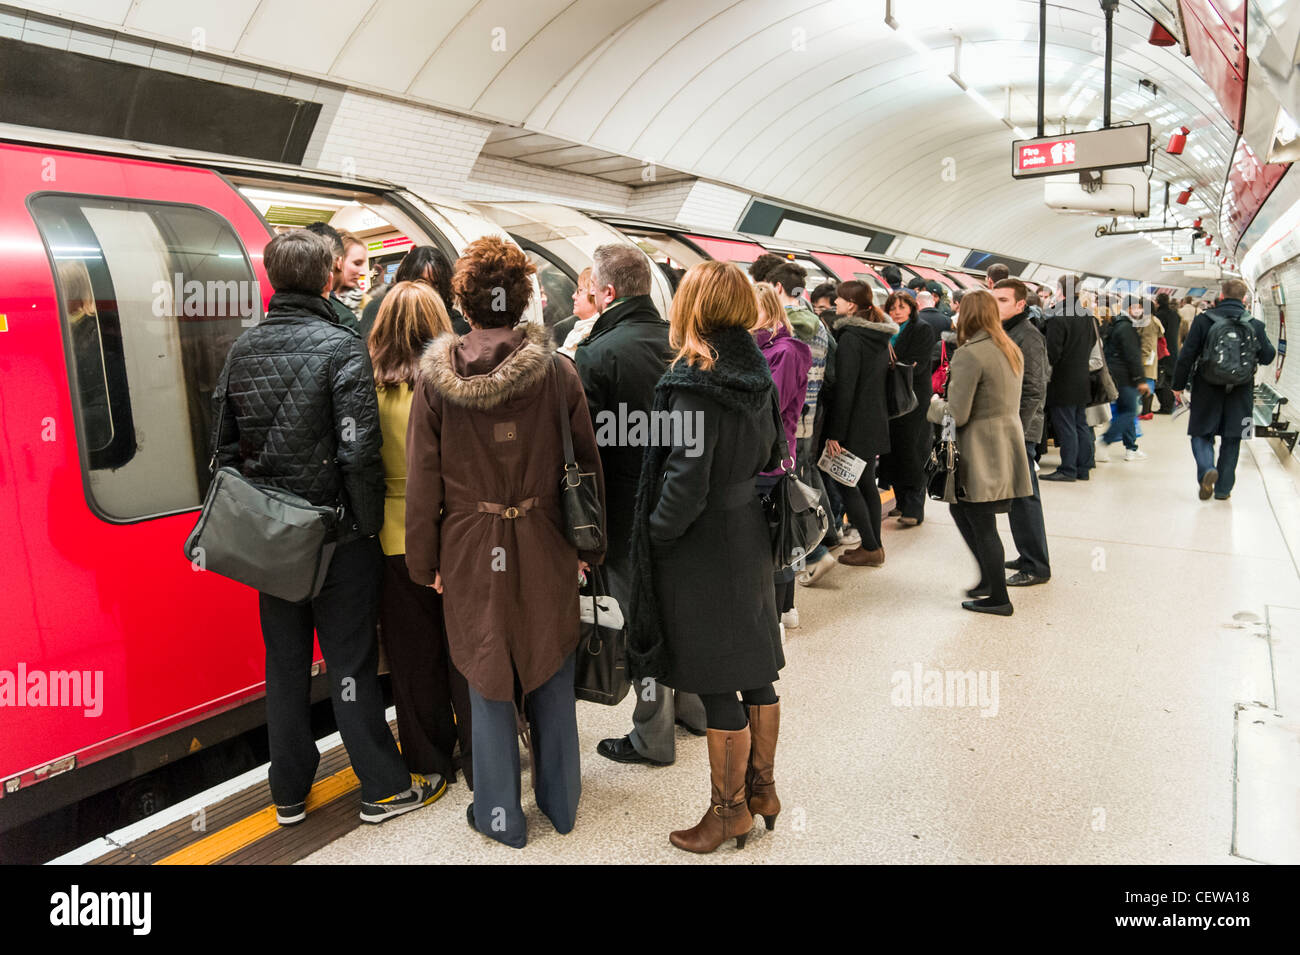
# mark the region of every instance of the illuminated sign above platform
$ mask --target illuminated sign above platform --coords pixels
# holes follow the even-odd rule
[[[1066,134],[1013,142],[1012,177],[1022,179],[1048,175],[1146,165],[1150,159],[1150,124],[1142,124]]]

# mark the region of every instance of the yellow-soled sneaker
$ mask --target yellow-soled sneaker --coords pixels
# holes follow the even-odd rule
[[[445,778],[440,774],[435,773],[429,778],[419,774],[411,774],[412,787],[401,793],[376,802],[363,802],[360,818],[363,822],[376,824],[428,805],[436,801],[445,793],[447,786]]]

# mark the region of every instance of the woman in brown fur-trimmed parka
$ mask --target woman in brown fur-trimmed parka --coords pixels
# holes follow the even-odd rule
[[[452,661],[469,682],[473,733],[474,801],[467,812],[473,829],[517,849],[526,843],[526,825],[521,805],[515,700],[522,695],[531,728],[534,788],[538,805],[562,834],[572,830],[581,789],[574,691],[574,653],[579,637],[578,574],[581,564],[600,562],[603,553],[578,553],[565,537],[558,490],[564,466],[559,414],[567,414],[579,470],[595,473],[604,500],[600,461],[584,392],[572,363],[554,358],[554,344],[545,326],[518,322],[529,299],[534,267],[517,247],[493,236],[472,242],[456,265],[453,287],[472,329],[466,336],[445,335],[431,342],[422,359],[407,433],[406,558],[411,579],[440,590]]]

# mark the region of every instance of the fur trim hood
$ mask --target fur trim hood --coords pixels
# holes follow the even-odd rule
[[[858,315],[837,316],[833,326],[834,331],[840,332],[849,327],[859,327],[871,332],[885,334],[892,336],[900,330],[900,326],[889,320],[882,322],[872,322]]]
[[[552,366],[555,347],[550,330],[538,323],[523,323],[512,328],[475,329],[463,336],[448,332],[431,341],[422,355],[419,366],[421,378],[449,403],[471,409],[482,410],[496,407],[529,390],[545,376]]]

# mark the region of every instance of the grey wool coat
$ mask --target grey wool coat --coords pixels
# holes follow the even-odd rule
[[[938,424],[947,412],[954,417],[959,458],[958,483],[964,490],[963,502],[989,502],[1031,496],[1033,491],[1020,415],[1021,378],[987,332],[981,331],[966,342],[951,357],[947,400],[933,399],[928,414],[929,420]]]

